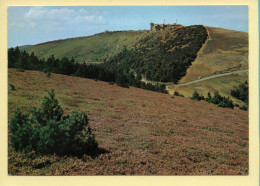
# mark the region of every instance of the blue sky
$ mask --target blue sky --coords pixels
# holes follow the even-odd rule
[[[149,29],[149,24],[151,21],[155,23],[168,23],[175,23],[177,18],[179,24],[186,25],[202,24],[204,25],[224,28],[241,31],[248,32],[248,6],[64,6],[62,7],[52,6],[46,7],[8,7],[8,47],[12,47],[29,44],[35,44],[53,40],[69,38],[73,37],[93,35],[93,34],[103,32],[107,30],[113,31],[118,30],[140,30]]]

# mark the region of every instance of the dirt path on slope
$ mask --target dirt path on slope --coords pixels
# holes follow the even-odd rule
[[[225,76],[233,74],[245,73],[247,72],[248,74],[248,70],[239,70],[237,71],[229,72],[227,73],[219,74],[211,76],[206,77],[196,80],[185,83],[178,84],[174,84],[174,86],[183,86],[192,84],[207,80],[214,78]]]
[[[248,73],[248,69],[246,70],[239,70],[231,72],[224,73],[222,74],[218,74],[206,77],[185,83],[175,84],[171,82],[157,82],[148,80],[143,77],[141,81],[146,83],[150,83],[155,85],[156,84],[165,84],[167,90],[172,89],[173,86],[177,87],[178,86],[184,86],[193,84],[203,81],[211,79],[220,77],[225,76],[231,75],[233,74]]]

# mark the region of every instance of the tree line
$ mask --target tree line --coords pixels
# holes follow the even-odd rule
[[[237,98],[238,99],[239,99],[245,103],[247,105],[248,105],[249,89],[248,83],[246,80],[245,82],[241,84],[237,87],[236,87],[230,91],[230,92],[232,96]]]
[[[191,98],[192,99],[197,101],[204,100],[209,103],[212,103],[218,105],[218,107],[228,108],[232,108],[232,109],[236,106],[238,107],[239,105],[238,104],[234,104],[232,100],[230,100],[228,96],[227,98],[225,97],[220,95],[218,91],[214,93],[214,95],[213,97],[209,91],[208,94],[206,98],[202,95],[201,95],[195,90]],[[239,99],[245,103],[245,104],[240,106],[239,108],[242,110],[248,110],[248,86],[247,81],[239,85],[239,87],[235,87],[235,88],[231,90],[231,95]]]
[[[22,51],[17,47],[15,48],[10,48],[8,51],[8,68],[13,68],[29,70],[33,70],[42,71],[48,73],[55,73],[80,77],[87,78],[109,82],[112,84],[116,83],[118,85],[127,88],[130,86],[132,86],[140,88],[163,93],[168,93],[165,88],[167,87],[163,84],[158,84],[154,85],[149,83],[142,82],[140,76],[135,76],[129,69],[127,70],[121,66],[112,66],[105,64],[91,64],[81,63],[75,62],[74,57],[70,58],[64,57],[61,59],[56,58],[52,55],[47,59],[42,58],[42,59],[38,58],[33,51],[30,55],[26,51]]]

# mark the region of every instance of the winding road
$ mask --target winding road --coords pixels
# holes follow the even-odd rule
[[[240,70],[226,73],[214,75],[212,76],[210,76],[196,80],[185,83],[178,84],[174,84],[174,86],[183,86],[192,84],[207,80],[214,78],[225,76],[233,74],[245,73],[247,72],[248,74],[248,69],[246,70]]]
[[[206,77],[192,81],[186,83],[174,84],[171,82],[155,82],[147,80],[143,78],[141,81],[146,83],[150,83],[154,84],[158,83],[159,84],[164,84],[166,85],[166,89],[172,89],[175,85],[175,87],[178,86],[184,86],[189,85],[203,81],[219,77],[228,76],[228,75],[244,73],[248,73],[248,69],[244,70],[239,70],[225,73],[219,74],[214,75]]]

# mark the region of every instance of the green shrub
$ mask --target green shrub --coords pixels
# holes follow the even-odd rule
[[[239,108],[239,109],[247,111],[248,110],[248,106],[246,104],[240,107]]]
[[[236,87],[230,91],[230,93],[233,97],[237,97],[236,98],[241,100],[246,104],[248,105],[248,101],[249,89],[248,83],[246,80],[244,83],[239,85],[239,87]]]
[[[209,91],[208,93],[207,97],[208,96],[205,100],[208,102],[210,102],[210,101],[212,98],[211,93]]]
[[[204,96],[197,94],[199,93],[195,90],[191,98],[191,99],[199,101],[201,100],[205,100]]]
[[[22,68],[17,69],[16,71],[20,72],[24,72],[26,71]]]
[[[95,137],[92,133],[91,129],[88,125],[88,120],[87,115],[83,112],[74,111],[69,115],[63,115],[63,111],[59,104],[58,100],[55,97],[54,89],[48,92],[48,96],[45,96],[43,100],[40,108],[35,108],[28,113],[23,114],[19,108],[15,111],[14,115],[10,120],[9,128],[11,135],[11,145],[15,150],[26,151],[30,151],[34,150],[38,153],[45,154],[51,153],[75,155],[90,154],[94,153],[97,149],[98,145],[95,139]]]
[[[232,109],[234,108],[234,104],[233,104],[232,100],[231,100],[228,98],[221,96],[218,91],[216,92],[215,93],[213,97],[211,97],[210,91],[208,94],[208,98],[207,96],[206,101],[210,103],[217,104],[219,108],[220,107],[227,108],[232,108]]]
[[[232,108],[233,110],[234,106],[233,103],[230,99],[229,101],[229,98],[225,98],[225,96],[219,104],[218,102],[218,107],[228,108]]]
[[[219,93],[218,91],[216,92],[215,93],[213,97],[210,96],[211,98],[208,97],[206,100],[207,102],[215,104],[219,104],[222,100],[222,98]]]
[[[50,77],[51,75],[51,74],[48,70],[46,73],[46,77]]]
[[[15,86],[13,84],[9,84],[8,89],[12,91],[15,91]]]
[[[234,107],[239,107],[239,105],[238,104],[234,104]]]

